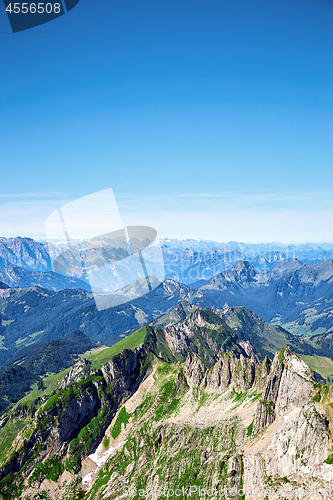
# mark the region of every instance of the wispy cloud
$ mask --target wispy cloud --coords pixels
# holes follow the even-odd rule
[[[68,201],[68,194],[57,192],[41,193],[21,193],[13,195],[0,195],[0,236],[6,237],[21,236],[25,236],[40,239],[45,239],[45,221],[51,212]]]
[[[4,194],[0,194],[0,199],[11,199],[15,200],[31,198],[36,199],[44,199],[55,198],[59,199],[68,198],[68,193],[52,191],[47,192],[43,191],[45,192],[34,192],[18,193]]]
[[[254,193],[232,192],[228,192],[169,194],[155,193],[144,196],[134,195],[121,196],[117,198],[119,209],[123,212],[127,212],[138,208],[143,210],[150,211],[194,211],[200,210],[206,212],[213,212],[217,210],[232,210],[279,211],[293,210],[294,211],[311,211],[321,209],[333,208],[333,192],[327,191],[305,192],[300,191],[266,192],[252,192]]]
[[[286,244],[312,242],[318,243],[333,242],[333,209],[309,212],[297,211],[264,212],[252,211],[226,211],[204,212],[200,211],[162,212],[138,212],[124,215],[123,220],[128,224],[144,224],[157,228],[160,237],[172,237],[180,239],[190,238],[207,239],[221,242],[240,241],[251,243],[280,242]]]
[[[286,190],[282,192],[248,193],[235,192],[205,193],[175,193],[171,194],[155,193],[144,196],[135,195],[117,196],[117,202],[123,222],[128,225],[146,225],[156,228],[160,237],[189,238],[201,238],[224,242],[232,240],[248,242],[262,242],[279,241],[283,243],[326,242],[333,242],[333,193],[328,191],[308,192]],[[68,194],[50,191],[49,193],[27,193],[5,196],[0,196],[0,236],[27,236],[39,239],[45,238],[45,221],[51,212],[70,201]]]

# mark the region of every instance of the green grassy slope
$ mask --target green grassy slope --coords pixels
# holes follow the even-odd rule
[[[146,327],[142,327],[134,332],[132,334],[118,342],[109,348],[107,348],[95,355],[87,356],[87,359],[91,361],[91,369],[98,369],[102,367],[106,362],[118,354],[125,349],[133,349],[137,347],[143,343],[147,333]]]
[[[32,389],[26,396],[16,403],[13,407],[7,414],[9,418],[5,425],[0,430],[0,458],[5,455],[19,431],[31,422],[35,406],[42,404],[36,402],[37,398],[41,398],[43,402],[59,390],[62,381],[65,375],[69,372],[71,368],[67,368],[61,372],[49,375],[43,379],[43,385],[39,390],[37,383],[33,384]],[[110,348],[98,349],[99,352],[91,354],[91,351],[87,351],[86,355],[79,356],[91,360],[91,368],[94,370],[99,368],[109,360],[125,349],[133,349],[143,343],[146,335],[146,328],[143,327]]]
[[[267,323],[254,313],[245,307],[232,307],[222,312],[222,316],[225,321],[231,328],[235,329],[238,336],[243,340],[249,340],[255,346],[257,350],[263,357],[267,355],[271,357],[277,352],[287,345],[297,353],[309,355],[312,354],[313,348],[309,344],[307,340],[292,334],[280,326]]]
[[[333,378],[333,361],[329,358],[321,356],[315,356],[301,355],[301,357],[306,364],[316,372],[320,374],[325,379],[329,378]]]

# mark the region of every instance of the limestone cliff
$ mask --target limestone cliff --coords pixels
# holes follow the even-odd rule
[[[215,333],[207,325],[207,318],[194,311],[195,322],[191,316],[179,325],[172,325],[163,330],[151,329],[141,346],[117,354],[99,368],[89,361],[82,360],[64,377],[60,391],[41,402],[27,428],[20,432],[3,462],[1,477],[2,499],[33,500],[42,492],[45,499],[59,500],[78,499],[91,500],[129,498],[134,500],[143,496],[156,499],[172,490],[178,498],[207,498],[207,490],[213,491],[211,498],[255,500],[262,497],[272,500],[298,497],[295,488],[303,488],[303,499],[332,498],[329,488],[333,485],[332,431],[333,427],[332,392],[329,387],[317,384],[313,373],[305,363],[287,347],[275,355],[274,360],[266,358],[261,364],[250,342],[237,343],[234,336],[228,353],[221,346],[222,325],[217,323]],[[201,348],[186,350],[194,341],[208,348],[205,356]],[[223,330],[223,341],[228,341],[227,331]]]
[[[315,377],[311,369],[295,354],[287,347],[275,355],[273,362],[270,368],[270,372],[267,378],[267,382],[263,392],[263,396],[257,408],[253,428],[253,433],[255,434],[274,421],[278,416],[286,414],[295,408],[301,406],[308,401],[314,389]]]

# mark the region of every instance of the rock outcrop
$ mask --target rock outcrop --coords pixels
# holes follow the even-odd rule
[[[189,353],[183,367],[184,374],[187,382],[190,387],[199,387],[203,381],[205,377],[206,373],[208,369],[207,367],[196,354]]]
[[[270,424],[279,416],[288,413],[297,407],[299,407],[309,400],[314,391],[314,385],[316,381],[313,371],[295,354],[294,354],[288,346],[277,354],[276,354],[272,364],[269,369],[266,386],[264,390],[262,399],[258,405],[253,426],[253,434],[257,433]]]
[[[90,366],[91,364],[87,359],[83,358],[73,365],[69,372],[65,375],[60,387],[60,389],[63,389],[73,383],[82,381],[86,378],[90,371]]]
[[[141,496],[157,498],[162,494],[150,494],[158,489],[184,492],[182,498],[204,498],[209,494],[198,491],[199,485],[214,498],[256,500],[261,497],[270,500],[289,498],[280,488],[289,485],[308,488],[312,484],[322,487],[333,485],[331,434],[333,427],[333,411],[328,400],[329,390],[317,384],[312,370],[287,347],[275,355],[273,362],[267,356],[261,364],[251,342],[236,343],[234,338],[231,352],[223,352],[210,335],[205,316],[196,316],[196,328],[189,317],[176,328],[172,325],[163,337],[162,330],[152,329],[142,345],[131,350],[126,349],[105,363],[100,369],[92,371],[90,361],[82,360],[75,365],[64,379],[61,390],[39,406],[32,422],[30,435],[25,428],[17,437],[7,463],[2,469],[0,478],[11,486],[15,477],[24,488],[14,490],[13,499],[30,500],[35,498],[39,490],[45,488],[51,500],[64,500],[68,498],[64,485],[66,480],[77,481],[70,491],[73,499],[83,495],[85,499],[106,498],[114,500],[122,497],[126,487],[131,491],[127,496],[132,500]],[[182,362],[175,357],[185,330],[184,323],[189,329],[192,337],[205,343],[210,359],[190,350]],[[216,324],[215,336],[228,333],[222,324]],[[216,356],[217,360],[210,367],[209,360]],[[303,499],[318,498],[309,494]],[[167,356],[174,357],[173,363]]]
[[[105,430],[110,423],[120,404],[125,401],[137,390],[138,386],[145,376],[149,366],[142,366],[148,354],[141,347],[133,350],[125,350],[108,362],[103,368],[88,375],[90,362],[86,360],[82,360],[75,365],[65,378],[62,389],[41,405],[29,427],[29,435],[25,429],[23,442],[20,434],[13,443],[16,452],[8,457],[8,461],[0,471],[0,480],[8,475],[20,471],[25,464],[29,464],[22,474],[22,478],[28,477],[35,465],[47,457],[53,461],[62,460],[67,454],[68,460],[72,459],[73,451],[77,456],[72,470],[79,470],[81,461],[99,442]],[[93,426],[96,432],[91,434],[88,444],[77,439],[83,429],[90,425],[95,417],[96,421]],[[71,447],[74,439],[76,445]]]

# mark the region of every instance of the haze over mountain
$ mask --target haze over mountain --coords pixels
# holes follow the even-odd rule
[[[25,288],[35,286],[39,286],[47,289],[56,291],[66,289],[80,289],[90,291],[91,289],[90,285],[82,280],[50,271],[31,271],[25,268],[11,265],[1,269],[0,267],[0,280],[11,287],[16,287]]]
[[[244,305],[267,321],[277,323],[294,333],[309,335],[330,332],[333,327],[333,259],[319,263],[312,267],[295,259],[276,264],[269,272],[259,274],[247,261],[239,263],[233,268],[217,275],[198,289],[205,297],[221,307],[226,303],[232,306],[239,306]]]
[[[277,262],[292,259],[298,259],[304,263],[313,265],[333,258],[333,244],[312,244],[287,246],[279,243],[255,244],[248,244],[235,242],[219,243],[214,241],[163,239],[161,243],[166,277],[187,284],[191,284],[201,279],[208,280],[223,271],[234,266],[238,261],[247,260],[259,272],[269,271]],[[0,238],[0,266],[3,270],[0,279],[13,286],[22,286],[21,283],[25,283],[51,289],[72,288],[75,284],[73,276],[69,276],[70,280],[66,281],[64,275],[49,275],[44,278],[40,275],[24,275],[22,271],[16,271],[14,278],[12,266],[19,267],[32,271],[53,271],[50,257],[48,253],[48,245],[44,242],[39,242],[29,238],[16,238]],[[128,283],[128,269],[124,263],[123,276],[118,277],[117,283],[120,289]],[[51,242],[51,247],[62,251],[68,247],[64,240]],[[80,288],[88,289],[86,278],[82,275],[81,280],[87,285],[78,284]]]

